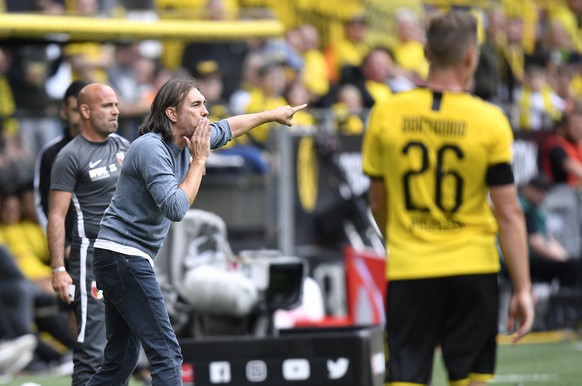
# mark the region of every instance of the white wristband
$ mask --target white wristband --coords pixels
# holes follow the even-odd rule
[[[52,272],[54,273],[59,272],[65,272],[66,270],[67,269],[63,266],[58,267],[52,268]]]

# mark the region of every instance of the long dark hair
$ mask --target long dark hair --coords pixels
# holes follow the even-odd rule
[[[166,82],[157,93],[151,106],[150,111],[138,129],[139,136],[149,132],[161,133],[164,141],[170,144],[174,139],[172,127],[172,123],[165,112],[168,107],[173,107],[178,110],[182,105],[187,95],[192,88],[199,88],[199,84],[197,80],[193,78],[173,78]]]

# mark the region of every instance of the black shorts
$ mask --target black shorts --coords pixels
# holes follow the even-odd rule
[[[495,369],[496,351],[496,340],[498,321],[498,289],[497,274],[484,274],[427,279],[392,281],[388,287],[386,328],[388,349],[387,378],[389,384],[397,385],[401,383],[427,385],[431,378],[435,348],[440,346],[450,381],[460,381],[468,378],[475,381],[486,381],[492,378]]]

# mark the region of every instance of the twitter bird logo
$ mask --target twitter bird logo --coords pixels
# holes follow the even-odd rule
[[[336,360],[327,359],[326,365],[327,363],[328,377],[330,379],[340,379],[346,374],[349,367],[349,359],[341,357]]]

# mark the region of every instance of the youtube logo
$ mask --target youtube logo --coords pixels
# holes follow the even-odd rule
[[[305,380],[309,379],[310,375],[310,365],[308,360],[300,358],[298,359],[288,359],[284,360],[282,364],[283,376],[284,379],[290,381],[296,381]]]

